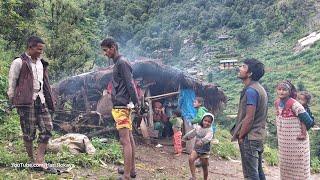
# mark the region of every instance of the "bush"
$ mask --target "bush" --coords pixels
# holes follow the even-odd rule
[[[202,49],[203,45],[203,43],[200,39],[196,39],[198,40],[195,40],[196,47],[199,49]]]
[[[320,173],[320,161],[318,157],[314,157],[312,158],[311,159],[311,172],[314,173]]]
[[[239,42],[242,45],[246,45],[250,44],[251,39],[249,38],[251,38],[250,33],[246,28],[241,28],[236,34],[236,38]]]
[[[239,28],[243,25],[243,23],[242,18],[239,14],[235,12],[230,19],[227,25],[229,28],[234,28],[232,29]]]
[[[274,166],[278,165],[279,161],[278,157],[278,153],[277,149],[270,148],[269,146],[265,145],[263,155],[263,157],[268,164],[269,165]]]
[[[215,138],[219,140],[219,144],[216,144],[212,146],[212,153],[216,156],[223,157],[221,158],[227,159],[234,158],[234,159],[238,158],[240,154],[239,151],[234,143],[231,142],[231,136],[228,130],[222,129],[219,128],[217,132],[215,134]]]
[[[14,145],[11,143],[6,143],[6,145],[1,143],[0,144],[0,167],[11,167],[11,164],[14,163],[18,164],[19,163],[28,163],[28,157],[26,153],[25,152],[22,140],[19,141],[22,142],[15,145]],[[23,148],[23,152],[22,150]]]
[[[23,133],[21,131],[19,118],[15,110],[8,116],[4,116],[3,122],[1,123],[0,124],[0,143],[6,141],[10,141],[12,142],[18,139],[20,139],[20,135]]]

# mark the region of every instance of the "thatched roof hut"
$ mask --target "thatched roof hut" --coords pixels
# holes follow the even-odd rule
[[[167,65],[160,64],[154,61],[139,61],[132,63],[133,71],[133,75],[135,79],[139,79],[144,84],[153,84],[148,87],[150,91],[149,97],[178,91],[181,89],[193,89],[197,96],[202,96],[205,100],[205,105],[212,113],[218,113],[226,102],[226,97],[223,92],[214,83],[204,83],[192,77],[180,70]],[[70,77],[57,83],[53,87],[54,94],[57,101],[57,111],[64,111],[67,107],[74,112],[81,111],[87,112],[96,110],[98,102],[102,97],[105,89],[112,78],[112,67],[113,66],[86,73]]]

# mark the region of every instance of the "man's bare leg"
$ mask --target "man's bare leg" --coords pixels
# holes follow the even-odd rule
[[[132,168],[132,149],[130,139],[130,130],[127,128],[123,128],[118,130],[120,138],[120,142],[123,148],[124,166],[124,173],[123,178],[126,179],[130,179],[130,172]]]
[[[132,162],[131,169],[131,173],[133,176],[136,172],[135,165],[135,148],[136,150],[135,142],[133,136],[132,131],[129,131],[130,136],[130,140],[132,151]]]
[[[47,169],[47,165],[45,164],[43,163],[45,163],[44,159],[45,153],[47,147],[47,143],[39,143],[37,150],[36,161],[35,163],[37,164],[41,164],[40,166],[45,169]]]
[[[24,140],[24,145],[26,149],[26,151],[31,162],[32,163],[34,163],[33,147],[33,141],[28,141]]]

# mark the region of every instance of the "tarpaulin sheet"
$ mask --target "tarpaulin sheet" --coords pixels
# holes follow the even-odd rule
[[[193,102],[196,96],[195,97],[195,92],[191,89],[182,89],[180,90],[179,101],[179,108],[180,108],[183,119],[187,120],[187,121],[191,122],[191,121],[196,115],[196,110],[193,106]]]

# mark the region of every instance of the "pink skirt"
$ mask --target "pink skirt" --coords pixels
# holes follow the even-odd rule
[[[173,136],[173,140],[174,148],[175,153],[182,153],[182,132],[180,131],[175,131]]]
[[[278,142],[278,146],[280,166],[280,174],[282,180],[308,180],[311,178],[310,171],[310,151],[309,138],[308,133],[305,140],[297,140],[297,136],[301,133],[300,124],[300,120],[296,117],[292,117],[286,118],[279,116],[276,117],[277,130]]]

